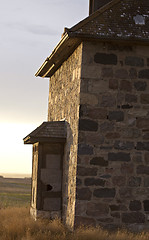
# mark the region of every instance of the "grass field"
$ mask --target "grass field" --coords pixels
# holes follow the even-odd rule
[[[4,178],[0,177],[0,240],[149,240],[149,233],[145,233],[135,234],[122,231],[118,231],[114,233],[103,230],[100,228],[94,228],[90,227],[86,228],[82,226],[73,232],[69,231],[59,220],[54,220],[54,221],[39,219],[36,221],[33,220],[29,213],[29,208],[31,192],[31,179],[27,178],[22,179],[14,178]]]
[[[0,208],[4,208],[10,206],[28,206],[30,202],[31,192],[31,179],[29,178],[6,178],[0,177]]]

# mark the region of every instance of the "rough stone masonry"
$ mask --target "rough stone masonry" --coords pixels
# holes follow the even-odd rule
[[[101,1],[101,5],[95,1],[90,1],[90,16],[70,29],[66,28],[61,40],[51,55],[45,61],[35,76],[50,77],[48,119],[47,125],[53,126],[57,123],[59,127],[62,120],[65,125],[67,134],[63,145],[59,145],[60,138],[49,135],[44,138],[39,137],[29,142],[33,135],[31,134],[25,139],[25,143],[38,143],[44,148],[45,141],[49,142],[46,149],[53,149],[55,155],[61,150],[55,147],[61,148],[62,163],[61,190],[61,202],[60,195],[53,201],[59,201],[59,215],[65,224],[72,229],[80,224],[91,225],[99,225],[108,229],[124,227],[137,231],[149,228],[149,53],[149,13],[149,3],[144,0],[140,1],[126,0]],[[46,178],[44,183],[41,175],[44,158],[44,151],[39,151],[40,159],[34,162],[39,176],[34,179],[35,193],[35,202],[44,202],[44,196],[50,197],[46,202],[46,209],[44,204],[35,205],[34,210],[49,216],[53,202],[50,196],[56,196],[53,186]],[[47,175],[52,171],[49,166],[54,166],[54,162],[51,158],[51,153],[48,153],[48,164],[44,165]],[[54,159],[60,159],[55,156]]]

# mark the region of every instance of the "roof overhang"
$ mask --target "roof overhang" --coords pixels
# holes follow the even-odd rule
[[[66,32],[65,32],[61,40],[55,48],[52,53],[44,62],[35,75],[37,77],[47,78],[51,77],[54,73],[61,65],[72,53],[80,43],[80,39],[75,37],[70,37],[68,33]]]
[[[38,127],[29,134],[23,139],[25,145],[26,144],[33,144],[38,142],[43,143],[56,143],[56,142],[60,143],[60,142],[64,143],[66,140],[66,122],[64,121],[57,121],[53,122],[44,122]]]

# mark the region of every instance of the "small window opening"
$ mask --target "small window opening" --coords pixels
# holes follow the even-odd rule
[[[51,184],[47,185],[47,191],[50,191],[54,188],[50,185]]]

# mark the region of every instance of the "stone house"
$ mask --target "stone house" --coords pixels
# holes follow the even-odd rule
[[[71,28],[66,28],[59,43],[37,72],[36,76],[50,79],[48,115],[48,120],[23,139],[25,144],[33,144],[33,170],[31,212],[34,217],[42,216],[51,217],[59,216],[70,229],[79,224],[100,225],[107,228],[112,228],[124,226],[136,230],[148,229],[149,225],[149,108],[149,1],[143,0],[90,0],[89,16]]]

